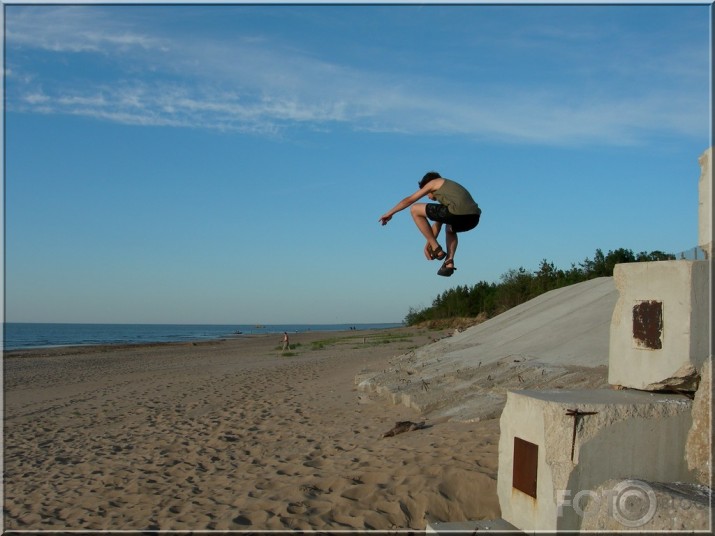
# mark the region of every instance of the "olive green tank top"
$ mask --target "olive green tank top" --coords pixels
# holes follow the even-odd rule
[[[436,200],[448,207],[451,214],[458,215],[462,215],[481,214],[481,210],[473,199],[471,195],[464,187],[457,183],[448,179],[444,179],[443,185],[437,190],[433,194]]]

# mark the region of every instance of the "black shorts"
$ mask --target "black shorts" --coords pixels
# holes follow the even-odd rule
[[[449,212],[448,207],[444,205],[435,203],[430,203],[426,205],[426,214],[428,218],[434,221],[450,225],[453,232],[464,232],[473,229],[478,225],[480,218],[480,214],[459,215],[455,215]]]

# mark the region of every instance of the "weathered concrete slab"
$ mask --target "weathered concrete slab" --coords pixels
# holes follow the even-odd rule
[[[578,530],[581,520],[577,509],[563,507],[576,497],[595,490],[604,480],[634,476],[645,479],[663,481],[686,481],[691,477],[683,455],[688,431],[691,425],[691,400],[684,395],[651,393],[641,391],[600,389],[565,391],[510,391],[500,422],[499,463],[497,490],[503,519],[522,530]],[[524,482],[533,484],[533,488],[524,487]],[[524,450],[523,443],[530,447]]]
[[[692,413],[693,424],[688,434],[685,457],[689,468],[693,473],[696,481],[703,485],[712,486],[712,453],[714,435],[711,415],[712,401],[712,358],[706,360],[700,371],[700,383],[694,398]]]
[[[401,403],[434,416],[445,416],[457,420],[466,420],[498,417],[505,403],[507,389],[553,387],[597,388],[606,386],[610,321],[618,295],[612,278],[600,278],[549,292],[483,323],[394,359],[389,369],[375,373],[367,373],[355,379],[359,390],[381,394],[395,403]]]
[[[609,480],[598,487],[584,503],[581,531],[616,531],[620,533],[627,531],[637,531],[645,533],[652,533],[660,531],[700,531],[712,533],[712,493],[710,488],[696,484],[676,483],[664,483],[629,479],[627,480]]]
[[[428,523],[425,532],[427,534],[445,535],[452,534],[463,534],[474,535],[475,531],[491,533],[512,534],[526,534],[502,519],[494,520],[482,520],[458,522],[436,522]]]
[[[635,263],[615,265],[614,278],[620,296],[614,308],[610,330],[609,383],[642,390],[686,390],[693,391],[697,388],[698,370],[708,355],[710,338],[709,305],[710,261],[696,261],[678,260],[670,261]]]

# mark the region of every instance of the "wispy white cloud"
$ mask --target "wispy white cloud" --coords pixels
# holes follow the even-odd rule
[[[688,79],[688,84],[646,85],[647,78],[638,78],[635,72],[648,73],[650,65],[627,65],[622,57],[612,69],[629,73],[622,81],[615,73],[612,80],[573,79],[566,84],[523,83],[501,88],[486,81],[476,88],[470,80],[439,81],[420,74],[363,70],[330,58],[329,49],[323,57],[255,34],[233,39],[186,37],[172,38],[135,23],[88,8],[58,8],[7,13],[8,62],[13,74],[9,79],[8,109],[12,111],[78,115],[134,125],[204,128],[273,135],[297,125],[323,129],[339,123],[360,130],[498,138],[505,141],[554,144],[575,143],[634,144],[654,133],[704,134],[708,127],[702,100],[707,75],[697,71],[704,52],[685,47],[672,51],[660,65],[659,80],[667,80],[668,70]],[[115,80],[90,80],[77,76],[49,78],[15,57],[15,50],[45,50],[60,56],[81,52],[108,58]]]
[[[118,19],[107,16],[98,17],[95,10],[81,6],[8,6],[5,19],[11,22],[6,25],[6,41],[14,46],[34,48],[55,52],[110,52],[117,49],[125,51],[134,47],[146,50],[168,51],[168,41],[139,31]]]

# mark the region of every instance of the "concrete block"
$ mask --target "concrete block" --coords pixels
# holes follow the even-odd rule
[[[609,362],[609,384],[644,390],[696,390],[698,377],[697,371],[709,354],[710,319],[709,312],[709,277],[710,261],[697,261],[678,260],[670,261],[634,263],[615,265],[614,279],[619,295],[613,312],[610,329]]]
[[[692,471],[697,482],[712,487],[712,448],[713,442],[712,403],[712,358],[706,360],[700,371],[701,378],[698,389],[695,395],[692,410],[692,417],[693,423],[688,435],[685,454],[688,467]]]
[[[494,520],[481,520],[458,522],[431,522],[427,524],[425,532],[427,534],[443,535],[452,534],[467,534],[472,535],[477,531],[481,532],[522,533],[522,531],[518,531],[515,527],[502,519]]]
[[[497,490],[503,520],[522,530],[578,530],[582,519],[574,508],[566,508],[567,503],[590,492],[609,479],[635,477],[657,481],[688,481],[690,473],[683,455],[687,433],[691,425],[691,400],[684,395],[625,390],[600,389],[571,391],[509,391],[500,422],[499,460]]]
[[[699,163],[701,168],[701,174],[699,182],[699,235],[698,244],[706,253],[709,259],[712,259],[712,229],[713,225],[712,216],[712,146],[703,153],[699,159]]]
[[[710,488],[696,484],[651,482],[630,480],[611,480],[601,485],[584,503],[581,531],[615,531],[619,533],[631,530],[648,533],[663,531],[704,531],[711,534],[712,501]]]

